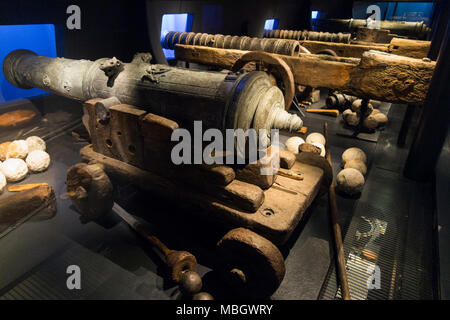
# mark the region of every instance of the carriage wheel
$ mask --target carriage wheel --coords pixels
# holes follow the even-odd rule
[[[262,51],[250,51],[239,58],[234,64],[231,69],[231,71],[236,72],[243,68],[247,64],[251,62],[255,62],[257,66],[257,70],[261,70],[264,68],[266,68],[269,74],[273,74],[275,78],[281,80],[284,87],[284,91],[285,109],[289,110],[293,100],[295,93],[295,88],[294,77],[290,68],[286,62],[280,58],[273,54]]]
[[[113,187],[110,180],[104,171],[102,166],[98,164],[94,164],[78,163],[69,168],[66,180],[67,190],[73,204],[81,216],[80,220],[84,223],[94,220],[110,212],[113,205]]]
[[[266,298],[271,296],[278,288],[285,275],[285,268],[284,259],[281,253],[278,249],[272,242],[250,230],[243,228],[238,228],[230,231],[218,242],[218,249],[223,262],[220,266],[220,271],[223,276],[226,283],[231,285],[238,293],[244,297],[251,298]]]

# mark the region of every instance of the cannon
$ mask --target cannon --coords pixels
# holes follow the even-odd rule
[[[131,63],[124,63],[115,58],[103,58],[95,61],[45,57],[28,50],[20,49],[8,54],[3,63],[3,72],[10,83],[20,88],[37,88],[80,101],[85,101],[95,98],[106,99],[96,104],[96,116],[103,120],[109,117],[109,105],[120,103],[142,108],[153,113],[175,121],[183,128],[192,129],[194,120],[201,120],[204,129],[215,128],[220,130],[231,129],[266,129],[269,136],[271,128],[279,129],[298,130],[302,125],[302,120],[296,115],[285,112],[285,102],[280,90],[273,85],[267,73],[263,72],[237,73],[228,73],[197,71],[150,63],[151,55],[147,53],[136,54]]]
[[[380,28],[389,30],[395,34],[404,36],[413,37],[424,40],[428,38],[432,30],[422,21],[418,22],[398,21],[380,20]],[[368,21],[364,19],[320,19],[316,21],[317,26],[329,30],[347,32],[356,32],[358,27],[365,27]]]
[[[274,30],[266,30],[264,33],[264,38],[270,38],[291,39],[300,41],[301,40],[323,41],[327,42],[350,43],[351,37],[350,33],[340,33],[319,32],[303,30],[284,30],[276,29]]]
[[[242,36],[235,36],[218,34],[214,34],[187,32],[179,32],[171,31],[166,35],[161,43],[162,47],[166,49],[174,49],[176,44],[203,46],[219,48],[255,51],[262,51],[270,53],[293,56],[298,56],[300,52],[305,52],[305,48],[301,47],[299,42],[285,39],[273,39]]]
[[[263,71],[244,72],[243,68],[248,62],[258,63],[264,53],[258,52],[257,61],[242,59],[236,70],[227,73],[198,71],[150,64],[151,54],[136,54],[131,63],[123,63],[115,58],[93,61],[43,57],[27,50],[15,50],[4,59],[3,72],[10,82],[20,88],[38,88],[84,102],[83,107],[88,120],[84,123],[90,133],[91,143],[80,150],[81,162],[74,165],[68,170],[66,181],[68,194],[83,223],[98,221],[111,212],[114,201],[114,191],[122,185],[133,184],[143,191],[153,195],[166,207],[180,205],[179,209],[194,207],[191,217],[210,224],[214,222],[227,231],[217,244],[219,262],[216,267],[224,280],[224,284],[230,284],[241,296],[256,298],[268,297],[278,288],[285,274],[284,258],[277,246],[287,241],[312,201],[331,184],[331,168],[319,154],[305,154],[300,158],[285,150],[278,150],[270,139],[257,161],[240,164],[174,164],[170,157],[173,149],[172,133],[181,127],[191,130],[195,120],[202,120],[203,128],[228,129],[268,129],[272,128],[298,130],[303,122],[297,115],[288,113],[291,96],[274,85],[274,74]],[[287,65],[277,57],[272,56],[263,61],[278,69],[283,78],[283,83],[293,85],[293,76]],[[261,174],[261,170],[272,165],[277,159],[280,167],[278,173]],[[167,214],[173,214],[175,210],[168,210]]]

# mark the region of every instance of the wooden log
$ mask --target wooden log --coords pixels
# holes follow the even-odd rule
[[[5,223],[14,223],[31,214],[43,211],[48,215],[53,215],[56,211],[56,198],[53,189],[48,185],[42,185],[35,188],[13,194],[7,197],[2,197],[0,200],[0,224]]]
[[[94,163],[90,164],[82,163],[77,163],[68,169],[66,179],[66,183],[68,194],[71,199],[73,204],[79,213],[81,214],[80,219],[83,224],[99,218],[108,213],[111,209],[113,205],[113,187],[109,178],[105,173],[101,164]]]
[[[22,110],[18,109],[20,110],[15,110],[0,114],[0,129],[9,129],[23,126],[34,120],[38,116],[37,113],[32,110],[26,109]]]
[[[288,64],[292,71],[296,83],[313,87],[324,87],[336,89],[348,94],[360,97],[396,103],[420,103],[424,101],[436,62],[428,62],[418,59],[399,56],[378,51],[366,51],[361,59],[347,58],[338,58],[329,56],[308,54],[301,54],[297,57],[277,55]],[[177,45],[175,52],[178,59],[188,61],[231,68],[231,60],[227,52],[231,50],[195,46]],[[245,51],[232,50],[229,54],[234,58],[247,52]]]
[[[343,89],[343,92],[357,96],[397,103],[419,103],[425,100],[434,70],[436,62],[427,62],[422,60],[374,51],[368,51],[363,56],[359,65],[352,70],[349,76],[349,81]]]
[[[415,40],[399,38],[393,38],[390,43],[388,48],[388,52],[398,55],[421,59],[422,58],[427,57],[430,47],[430,41]]]

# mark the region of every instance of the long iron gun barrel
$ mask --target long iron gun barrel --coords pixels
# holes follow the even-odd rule
[[[270,78],[265,72],[257,71],[246,73],[231,73],[196,71],[156,64],[150,64],[151,54],[137,53],[131,63],[124,63],[114,58],[103,58],[95,61],[45,57],[28,50],[20,49],[8,54],[3,63],[3,72],[10,83],[20,88],[38,88],[76,100],[85,101],[90,99],[115,97],[122,103],[144,108],[148,111],[176,121],[183,127],[191,129],[195,120],[201,120],[203,128],[232,129],[266,129],[269,135],[272,128],[279,129],[298,130],[302,125],[302,121],[297,115],[288,113],[284,108],[284,99],[281,90],[272,84]]]
[[[431,31],[431,29],[422,21],[418,22],[398,21],[380,20],[380,29],[388,29],[392,33],[405,36],[416,37],[419,39],[427,39]],[[364,19],[331,19],[325,20],[318,19],[316,23],[318,27],[328,30],[338,31],[355,32],[358,27],[366,27],[367,21]]]

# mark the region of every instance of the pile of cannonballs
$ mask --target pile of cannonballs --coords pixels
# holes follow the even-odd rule
[[[367,129],[371,131],[375,130],[377,128],[386,124],[388,120],[387,116],[377,109],[375,109],[372,103],[368,103],[367,108],[365,113],[363,115],[361,112],[362,99],[357,99],[353,101],[350,109],[346,109],[342,114],[342,116],[347,125],[355,127],[358,126],[362,118],[362,126]]]
[[[12,142],[5,142],[0,145],[0,194],[3,193],[7,183],[16,182],[23,180],[27,176],[28,172],[41,172],[46,170],[50,163],[50,157],[46,151],[46,144],[44,140],[37,136],[32,136],[24,140],[16,140]]]
[[[345,168],[337,174],[336,181],[337,188],[339,191],[351,196],[359,194],[362,191],[365,181],[364,175],[365,176],[367,172],[367,159],[366,155],[363,150],[353,147],[344,151],[342,155],[342,163]]]
[[[306,141],[300,137],[296,136],[290,137],[285,143],[286,149],[292,153],[297,154],[303,152],[311,152],[316,153],[325,158],[325,142],[326,144],[325,137],[320,133],[315,132],[310,134],[306,137]]]

